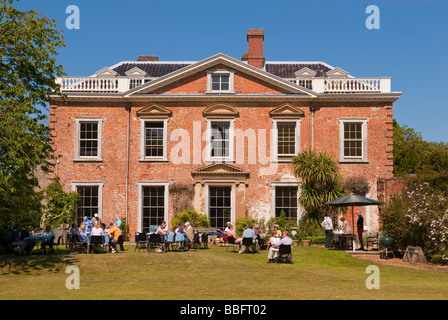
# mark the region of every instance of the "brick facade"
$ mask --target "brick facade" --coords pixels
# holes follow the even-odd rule
[[[370,189],[368,197],[377,198],[377,184],[379,179],[392,178],[392,99],[351,98],[323,99],[307,98],[305,88],[303,94],[292,94],[287,84],[274,79],[269,81],[244,70],[244,63],[232,65],[221,62],[159,86],[151,91],[142,90],[135,96],[109,98],[69,95],[66,103],[55,100],[50,107],[50,124],[52,131],[52,145],[58,161],[54,171],[60,178],[67,191],[85,183],[97,183],[101,185],[101,214],[104,222],[115,221],[116,216],[128,217],[131,234],[142,229],[142,187],[150,185],[174,185],[190,185],[194,191],[192,203],[198,211],[206,213],[210,210],[209,186],[231,186],[231,222],[247,214],[252,217],[269,219],[275,215],[273,192],[277,185],[294,185],[300,187],[301,179],[294,174],[291,162],[272,162],[272,141],[273,118],[272,111],[281,106],[300,111],[295,117],[287,114],[278,118],[297,122],[300,129],[298,137],[299,151],[311,148],[328,152],[336,159],[340,159],[340,119],[362,119],[367,125],[366,147],[367,151],[367,161],[353,163],[340,161],[340,170],[344,177],[363,176],[369,181]],[[230,121],[233,125],[233,131],[245,133],[244,149],[234,142],[234,159],[228,166],[206,161],[207,143],[205,136],[210,121]],[[77,123],[79,119],[101,119],[101,159],[89,160],[76,158]],[[142,160],[142,143],[141,134],[145,119],[167,122],[166,159],[157,161]],[[234,91],[231,95],[210,95],[207,91],[207,73],[208,69],[233,71]],[[378,227],[378,209],[373,207],[364,208],[369,228],[373,230]],[[168,191],[168,220],[175,215],[172,199]],[[217,106],[223,110],[216,114],[205,114],[210,106]],[[234,141],[241,141],[240,136],[235,136]],[[237,113],[226,117],[226,112]]]

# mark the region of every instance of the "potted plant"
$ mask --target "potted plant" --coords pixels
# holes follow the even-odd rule
[[[303,239],[302,241],[302,245],[305,246],[310,246],[311,244],[311,240],[309,239]]]

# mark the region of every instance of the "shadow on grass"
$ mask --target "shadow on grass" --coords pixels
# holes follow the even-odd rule
[[[37,274],[41,271],[52,272],[57,273],[65,270],[67,266],[72,265],[79,261],[76,255],[70,255],[73,251],[61,247],[57,249],[52,253],[40,254],[36,254],[17,256],[13,254],[6,254],[0,255],[0,275],[6,275],[10,274],[21,275],[21,274],[30,275]]]

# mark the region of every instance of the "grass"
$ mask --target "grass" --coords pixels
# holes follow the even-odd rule
[[[262,250],[260,254],[239,254],[221,247],[185,252],[151,253],[134,253],[134,246],[128,245],[124,253],[109,254],[71,255],[63,251],[52,255],[15,257],[10,255],[0,256],[0,299],[121,299],[182,300],[186,298],[196,300],[236,300],[345,299],[448,299],[447,273],[443,273],[380,265],[380,289],[367,289],[365,283],[368,276],[365,269],[372,263],[355,258],[344,252],[329,250],[319,247],[294,247],[293,254],[294,264],[267,264],[267,252]],[[71,275],[64,273],[68,265],[77,265],[80,271],[80,290],[68,290],[65,285],[66,279]]]

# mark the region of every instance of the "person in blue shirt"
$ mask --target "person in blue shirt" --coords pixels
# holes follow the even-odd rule
[[[88,234],[90,234],[91,230],[91,222],[89,218],[87,217],[89,216],[85,216],[84,218],[84,222],[83,220],[82,225],[85,225],[86,229],[85,232]]]
[[[253,226],[250,222],[247,227],[243,232],[242,238],[243,236],[243,238],[240,242],[240,249],[239,253],[242,253],[250,249],[251,250],[254,252],[256,252],[256,235],[253,229]],[[243,240],[245,238],[251,238],[252,240],[252,244],[249,249],[246,245],[243,245]]]
[[[121,219],[117,216],[117,221],[116,219],[115,225],[119,227],[122,232],[122,223]]]

